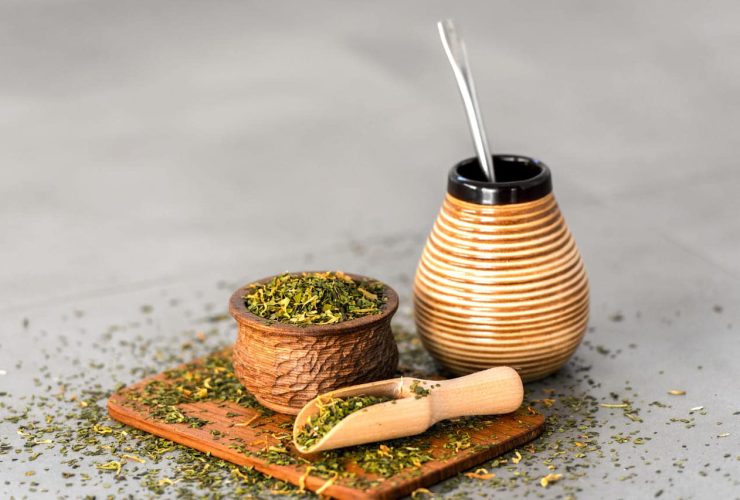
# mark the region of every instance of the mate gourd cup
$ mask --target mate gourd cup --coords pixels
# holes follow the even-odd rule
[[[244,300],[249,284],[234,292],[230,300],[229,311],[238,324],[238,336],[233,351],[233,363],[236,376],[262,405],[281,413],[297,414],[304,405],[320,394],[343,387],[391,378],[395,374],[398,363],[398,351],[390,326],[391,319],[398,307],[398,295],[386,284],[383,292],[387,299],[379,314],[365,316],[334,324],[299,326],[269,320],[253,314],[247,310]],[[375,281],[367,277],[347,274],[356,281]],[[268,283],[274,277],[268,277],[257,283]]]
[[[449,173],[447,194],[419,262],[414,284],[414,312],[416,325],[423,344],[441,366],[457,375],[500,365],[507,365],[516,369],[526,382],[542,378],[558,370],[573,354],[586,331],[589,312],[589,294],[587,276],[578,250],[553,196],[550,170],[545,164],[530,158],[512,155],[493,155],[497,182],[484,180],[477,158],[465,160],[454,166]]]

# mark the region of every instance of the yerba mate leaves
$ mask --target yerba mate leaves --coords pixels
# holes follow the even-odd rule
[[[320,273],[286,274],[275,277],[267,283],[256,283],[249,285],[247,294],[244,296],[246,308],[252,313],[266,319],[301,326],[310,325],[333,324],[373,314],[379,314],[382,306],[387,300],[383,293],[385,285],[376,281],[356,281],[342,272],[326,272]]]

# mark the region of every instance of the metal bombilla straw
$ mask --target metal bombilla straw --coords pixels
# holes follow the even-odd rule
[[[483,172],[489,182],[496,182],[493,162],[478,103],[473,80],[464,43],[458,34],[451,19],[438,22],[438,29],[443,46],[453,70],[463,102],[476,152]]]

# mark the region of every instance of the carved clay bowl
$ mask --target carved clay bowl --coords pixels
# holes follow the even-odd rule
[[[384,292],[388,299],[381,309],[381,313],[330,325],[297,326],[264,319],[248,311],[243,298],[249,285],[237,289],[230,298],[229,311],[238,324],[238,337],[233,350],[233,363],[236,376],[261,404],[280,413],[297,414],[304,405],[319,394],[347,386],[391,378],[395,374],[398,362],[398,351],[390,326],[391,319],[398,307],[398,297],[395,291],[386,284]],[[356,280],[373,280],[363,276],[347,274]],[[263,283],[271,280],[273,276],[257,281]]]

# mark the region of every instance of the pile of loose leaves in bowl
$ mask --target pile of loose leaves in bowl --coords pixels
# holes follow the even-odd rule
[[[320,273],[286,274],[275,277],[267,283],[254,283],[248,286],[247,292],[244,297],[246,307],[251,313],[266,319],[301,326],[339,323],[368,315],[379,314],[387,298],[384,293],[385,285],[377,281],[357,281],[342,272],[324,272]]]
[[[327,433],[341,421],[351,414],[367,408],[373,405],[389,401],[393,398],[368,395],[364,396],[352,396],[345,398],[334,398],[322,399],[320,396],[317,400],[317,407],[319,410],[316,415],[308,417],[303,428],[296,437],[296,441],[304,448],[310,448],[323,438]]]

